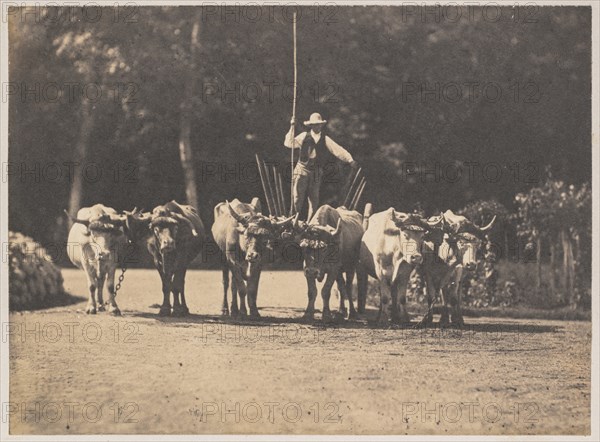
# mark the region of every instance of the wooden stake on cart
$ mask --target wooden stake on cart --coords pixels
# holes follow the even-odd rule
[[[255,156],[259,173],[261,180],[262,186],[270,216],[271,215],[276,216],[276,208],[274,207],[274,203],[272,198],[272,194],[270,191],[270,187],[268,182],[268,178],[265,172],[264,165],[258,153]]]
[[[358,185],[359,185],[362,172],[362,168],[358,168],[358,169],[355,174],[350,186],[348,189],[346,196],[343,203],[343,206],[348,207],[351,203],[356,191],[358,190]]]
[[[287,208],[286,201],[282,183],[281,171],[277,170],[276,177],[276,187],[278,188],[278,192],[280,199],[280,204],[282,208],[282,214],[288,213]]]
[[[351,206],[351,210],[356,210],[363,192],[366,185],[366,179],[363,177],[355,195],[352,201]]]

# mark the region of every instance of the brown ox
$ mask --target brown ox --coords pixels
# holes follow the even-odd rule
[[[194,208],[188,205],[182,205],[173,200],[165,204],[155,207],[151,213],[128,212],[126,218],[125,229],[129,238],[133,241],[144,241],[148,250],[153,258],[154,264],[159,273],[162,282],[163,302],[159,312],[160,316],[172,315],[177,316],[184,316],[189,314],[185,296],[185,277],[189,265],[198,254],[203,246],[205,238],[205,229],[202,221]],[[173,305],[171,309],[170,297],[173,293]]]
[[[424,245],[425,259],[423,264],[424,276],[427,288],[428,311],[421,322],[425,327],[433,322],[433,304],[438,294],[442,302],[442,311],[440,321],[440,326],[446,326],[451,322],[457,326],[464,326],[464,321],[461,308],[461,297],[462,285],[468,273],[474,271],[477,265],[477,255],[482,243],[481,237],[492,228],[496,218],[495,216],[488,225],[481,227],[475,225],[464,216],[456,215],[449,210],[437,217],[430,218],[431,223],[439,222],[438,227],[430,232]]]
[[[291,224],[293,217],[278,221],[272,218],[262,215],[260,202],[258,198],[254,198],[250,204],[242,203],[236,199],[231,202],[218,203],[214,210],[214,223],[211,230],[215,241],[224,256],[223,265],[223,286],[224,292],[222,308],[222,315],[229,315],[230,311],[227,299],[227,293],[229,286],[229,271],[232,275],[231,294],[231,316],[247,315],[246,303],[245,299],[247,294],[250,316],[255,318],[260,317],[257,306],[257,293],[262,267],[261,259],[266,250],[271,248],[272,241],[280,235],[283,228]],[[237,297],[238,293],[240,304],[238,308]]]
[[[346,317],[345,298],[349,304],[349,318],[356,317],[352,296],[352,285],[358,261],[358,254],[363,233],[362,220],[360,213],[342,207],[335,209],[327,204],[318,209],[309,223],[296,224],[295,228],[298,232],[299,243],[303,251],[304,261],[304,271],[308,287],[308,304],[304,315],[305,319],[312,320],[314,316],[314,305],[317,294],[316,281],[322,282],[326,278],[321,290],[323,305],[322,320],[327,321],[332,319],[329,303],[332,285],[336,282],[340,293],[340,305],[339,310],[342,315]]]

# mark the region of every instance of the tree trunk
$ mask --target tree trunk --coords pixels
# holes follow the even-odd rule
[[[91,110],[91,104],[89,100],[83,97],[80,108],[81,116],[78,139],[75,152],[74,159],[75,166],[73,170],[72,184],[70,193],[68,213],[74,218],[81,207],[83,196],[83,169],[87,156],[90,136],[93,126],[94,119]]]
[[[180,159],[184,177],[187,203],[198,209],[198,201],[194,166],[191,145],[191,123],[193,111],[193,102],[195,78],[197,63],[197,57],[199,42],[198,36],[200,29],[200,17],[196,15],[192,26],[190,46],[190,64],[185,81],[183,102],[181,108],[179,148]]]
[[[556,246],[554,242],[550,240],[550,280],[549,278],[551,295],[554,301],[556,295],[556,259],[555,261],[556,255]]]
[[[560,235],[563,251],[563,278],[564,282],[563,284],[565,292],[565,298],[573,308],[577,305],[574,280],[574,263],[571,239],[568,233],[563,230]]]
[[[541,237],[538,235],[536,239],[536,254],[537,276],[537,289],[541,288],[542,280],[542,271],[541,254],[541,250],[542,244]]]

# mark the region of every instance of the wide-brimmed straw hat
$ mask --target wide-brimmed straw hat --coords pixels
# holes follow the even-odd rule
[[[312,125],[323,124],[327,123],[327,120],[323,120],[320,113],[312,113],[310,116],[309,120],[305,121],[304,120],[304,125],[308,126]]]

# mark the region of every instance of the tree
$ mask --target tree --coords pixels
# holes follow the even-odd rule
[[[586,246],[582,246],[583,239],[589,243],[591,239],[591,192],[587,184],[582,185],[579,189],[572,185],[567,186],[563,181],[557,180],[549,176],[543,186],[533,188],[527,193],[518,194],[515,199],[518,207],[516,216],[518,235],[535,244],[537,269],[537,281],[538,289],[542,284],[542,251],[546,245],[549,250],[550,275],[549,282],[552,296],[557,296],[557,286],[561,287],[561,301],[574,307],[582,303],[582,291],[585,291],[588,285],[584,279],[590,263]],[[562,255],[562,266],[558,265],[560,255]]]
[[[184,94],[181,107],[179,149],[180,159],[182,166],[185,183],[187,202],[197,209],[199,202],[197,195],[196,180],[191,143],[191,121],[193,113],[193,103],[192,99],[195,93],[195,86],[198,66],[199,38],[201,15],[201,10],[197,8],[193,21],[191,32],[189,54],[189,65],[186,73]]]
[[[68,97],[79,103],[79,127],[73,161],[75,165],[75,171],[69,197],[68,212],[73,218],[82,205],[84,186],[85,168],[88,158],[90,138],[94,128],[95,115],[93,103],[106,95],[110,85],[110,81],[120,73],[130,69],[120,53],[119,46],[107,44],[110,34],[105,26],[94,25],[84,21],[79,21],[70,24],[53,39],[56,57],[64,57],[71,62],[80,81],[74,83],[74,88],[68,92],[75,95]]]

